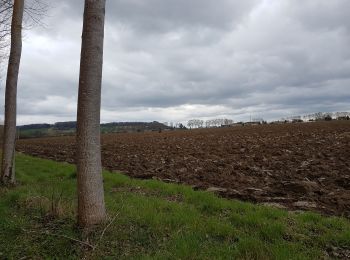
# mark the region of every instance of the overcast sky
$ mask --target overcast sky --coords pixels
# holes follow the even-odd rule
[[[106,15],[102,105],[102,121],[153,121],[184,122],[192,118],[205,119],[219,117],[231,118],[236,121],[249,120],[250,115],[270,120],[288,116],[321,111],[350,111],[350,35],[350,0],[189,0],[107,0]],[[51,1],[48,16],[45,20],[46,27],[39,27],[25,32],[18,90],[18,124],[75,120],[78,86],[83,4],[82,0]]]

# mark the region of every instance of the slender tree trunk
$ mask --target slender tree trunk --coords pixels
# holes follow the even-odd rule
[[[77,168],[78,190],[78,222],[81,227],[87,228],[104,221],[106,217],[101,160],[100,129],[101,84],[102,78],[103,52],[104,27],[105,7],[105,0],[85,0],[83,31],[82,36],[79,88],[77,122]]]
[[[9,183],[13,184],[15,181],[14,156],[15,152],[16,126],[16,112],[17,86],[22,47],[22,25],[24,6],[24,0],[15,0],[14,2],[11,29],[11,48],[8,66],[6,83],[5,104],[4,140],[3,141],[2,166],[1,175],[1,181],[6,184]]]

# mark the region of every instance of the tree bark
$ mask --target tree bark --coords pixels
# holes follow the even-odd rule
[[[17,91],[17,86],[19,71],[22,49],[22,26],[24,7],[24,0],[14,0],[13,13],[11,27],[11,46],[8,66],[6,83],[5,104],[4,136],[3,143],[2,163],[1,176],[1,181],[6,184],[15,184],[14,156],[15,152],[16,132],[16,113]]]
[[[78,208],[78,224],[85,229],[104,221],[106,217],[101,160],[100,129],[101,86],[102,76],[103,54],[104,27],[105,7],[105,0],[85,0],[83,29],[82,36],[81,58],[77,118],[77,152]]]

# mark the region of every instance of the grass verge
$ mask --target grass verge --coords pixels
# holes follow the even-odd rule
[[[120,259],[294,259],[315,259],[333,257],[345,257],[350,248],[350,221],[344,218],[334,217],[324,217],[314,213],[294,213],[272,208],[219,198],[210,193],[194,191],[190,188],[182,185],[166,184],[153,180],[144,181],[131,179],[123,175],[109,172],[104,172],[105,196],[109,217],[108,222],[97,228],[87,239],[75,225],[76,205],[76,181],[75,166],[36,158],[18,154],[16,161],[16,172],[20,184],[13,188],[0,188],[0,258],[20,259],[24,257],[38,259],[48,258],[71,259],[78,258],[99,259],[103,258]]]

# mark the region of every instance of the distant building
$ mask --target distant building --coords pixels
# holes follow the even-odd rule
[[[251,122],[252,123],[258,123],[262,124],[264,121],[264,119],[262,118],[253,118]]]
[[[263,123],[259,122],[254,121],[250,122],[246,122],[242,125],[260,125]]]
[[[337,120],[343,121],[344,120],[350,120],[350,117],[348,116],[340,116],[342,117],[337,117]]]
[[[301,119],[294,119],[293,118],[292,123],[300,123],[305,122]]]
[[[278,120],[280,121],[273,121],[269,123],[271,124],[283,124],[286,122],[282,121]]]

